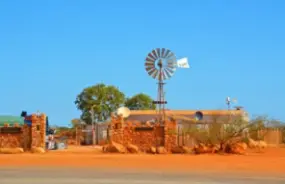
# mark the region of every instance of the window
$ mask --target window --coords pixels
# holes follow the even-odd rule
[[[36,125],[36,131],[40,131],[40,125]]]
[[[121,128],[121,124],[120,123],[116,123],[115,125],[115,129],[120,129]]]

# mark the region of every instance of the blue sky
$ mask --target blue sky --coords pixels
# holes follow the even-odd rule
[[[128,97],[142,91],[156,98],[156,82],[145,73],[144,66],[145,57],[153,48],[164,47],[171,49],[178,57],[188,57],[192,68],[177,70],[173,78],[166,82],[166,97],[168,101],[168,108],[175,109],[226,109],[225,98],[229,96],[237,98],[240,105],[244,106],[252,115],[266,114],[277,119],[285,120],[285,73],[283,74],[285,63],[285,1],[252,0],[210,1],[203,0],[189,1],[159,1],[117,1],[106,0],[102,1],[88,0],[77,1],[73,0],[26,1],[2,0],[0,4],[0,61],[1,65],[0,80],[1,89],[0,94],[0,114],[18,115],[23,110],[30,112],[42,111],[48,114],[52,124],[67,125],[72,118],[79,117],[80,113],[75,107],[74,102],[76,96],[85,87],[101,82],[118,86]]]

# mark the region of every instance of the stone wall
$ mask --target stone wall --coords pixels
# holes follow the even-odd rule
[[[22,133],[16,133],[12,134],[6,133],[1,133],[0,136],[0,148],[13,148],[22,147],[23,144],[22,139]]]
[[[32,139],[31,143],[31,147],[40,147],[45,148],[45,144],[46,130],[46,115],[44,114],[42,114],[38,116],[34,114],[33,113],[31,119],[32,117],[31,134]]]
[[[46,119],[46,115],[42,114],[39,116],[33,114],[31,117],[32,123],[30,128],[27,124],[26,126],[26,124],[21,127],[18,128],[20,128],[20,132],[14,133],[6,133],[0,132],[0,148],[13,148],[20,147],[24,149],[26,151],[30,150],[33,147],[40,147],[45,148]]]
[[[120,117],[112,117],[111,124],[109,132],[110,136],[110,140],[125,145],[132,144],[138,146],[141,151],[145,151],[149,150],[153,145],[153,147],[164,146],[170,152],[171,148],[176,146],[176,134],[172,134],[176,129],[176,121],[166,121],[163,126],[158,125],[160,124],[154,123],[154,124],[131,121],[124,122],[124,120]]]
[[[170,149],[174,147],[177,146],[177,135],[176,133],[177,125],[176,121],[167,121],[163,124],[165,124],[164,129],[164,142],[166,150],[172,150]]]

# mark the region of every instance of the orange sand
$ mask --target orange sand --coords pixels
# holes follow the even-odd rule
[[[31,154],[29,153],[13,155],[0,155],[0,167],[7,166],[39,166],[44,167],[48,166],[65,167],[96,167],[118,169],[146,169],[172,171],[207,171],[230,172],[249,172],[268,173],[285,174],[285,148],[269,148],[263,153],[250,153],[244,156],[236,155],[147,155],[145,154],[141,155],[119,154],[102,154],[89,147],[80,147],[82,148],[72,147],[67,150],[59,151],[53,151],[43,154]]]

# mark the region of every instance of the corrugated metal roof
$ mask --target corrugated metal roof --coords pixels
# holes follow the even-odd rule
[[[24,123],[24,118],[19,116],[4,115],[0,115],[0,126],[4,126],[5,123],[7,123],[11,126],[12,126],[16,123],[20,124],[18,125],[23,125]]]

